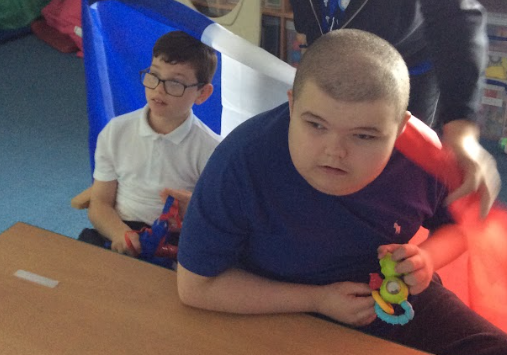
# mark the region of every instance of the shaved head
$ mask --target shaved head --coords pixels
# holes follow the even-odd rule
[[[304,55],[296,73],[293,89],[293,96],[296,101],[301,94],[303,86],[310,80],[335,100],[349,102],[358,102],[384,100],[390,102],[395,108],[401,120],[407,108],[408,104],[410,87],[408,69],[402,57],[394,47],[384,40],[377,36],[364,31],[351,29],[344,29],[327,33],[312,44]]]

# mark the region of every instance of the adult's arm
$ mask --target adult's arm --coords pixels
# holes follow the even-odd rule
[[[447,205],[471,193],[476,191],[480,194],[481,200],[480,212],[482,217],[486,217],[501,189],[501,180],[494,157],[479,144],[479,130],[475,123],[465,120],[455,120],[446,124],[443,128],[443,143],[448,146],[454,151],[459,165],[463,172],[463,184],[447,196]]]
[[[480,103],[482,80],[487,58],[487,38],[485,28],[485,10],[477,1],[461,0],[440,1],[436,0],[420,0],[422,13],[425,19],[428,44],[435,68],[440,89],[439,114],[439,123],[443,125],[443,142],[453,150],[464,175],[463,184],[448,197],[448,204],[470,193],[478,191],[481,197],[481,215],[485,217],[499,193],[501,183],[495,160],[479,143],[479,130],[475,122],[476,113]]]
[[[444,124],[457,119],[475,120],[475,115],[479,106],[481,95],[481,84],[487,60],[487,48],[488,42],[485,28],[486,22],[485,9],[476,0],[449,0],[445,1],[433,0],[419,0],[425,24],[425,34],[429,51],[435,70],[440,89],[439,110],[440,123]]]

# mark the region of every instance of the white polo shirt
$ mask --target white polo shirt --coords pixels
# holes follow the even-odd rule
[[[151,225],[161,213],[164,206],[158,194],[165,188],[183,189],[192,191],[208,160],[221,138],[210,129],[191,112],[189,117],[176,129],[170,133],[165,135],[157,133],[151,128],[148,122],[149,108],[146,104],[144,108],[116,117],[110,121],[98,136],[95,159],[94,179],[100,181],[118,181],[118,186],[116,200],[116,209],[122,220],[131,221],[141,221]]]

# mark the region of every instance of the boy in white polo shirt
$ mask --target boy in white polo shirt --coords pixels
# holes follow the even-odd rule
[[[78,239],[101,247],[110,240],[112,250],[121,253],[132,254],[125,241],[126,232],[136,250],[140,248],[138,235],[130,232],[150,225],[162,213],[163,205],[160,194],[165,188],[192,191],[208,159],[221,139],[193,114],[191,106],[205,102],[213,92],[211,81],[217,67],[217,57],[215,51],[190,35],[180,31],[174,31],[161,36],[154,45],[151,66],[141,72],[141,81],[145,89],[147,105],[143,108],[112,119],[98,136],[95,158],[95,168],[88,216],[95,229],[84,229]]]

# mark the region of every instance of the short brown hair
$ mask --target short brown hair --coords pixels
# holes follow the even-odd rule
[[[356,102],[382,100],[387,100],[394,104],[400,115],[400,120],[406,110],[408,105],[410,87],[408,69],[403,59],[397,50],[387,42],[379,37],[361,30],[349,29],[345,29],[330,32],[322,36],[310,46],[304,55],[298,68],[293,87],[293,93],[294,101],[298,98],[305,83],[312,80],[319,88],[327,93],[336,100]]]
[[[154,45],[152,54],[153,58],[159,58],[168,63],[174,64],[179,63],[188,63],[194,68],[198,82],[204,84],[210,83],[216,70],[217,64],[217,56],[215,51],[211,48],[192,36],[182,31],[174,31],[165,34],[158,39]]]

